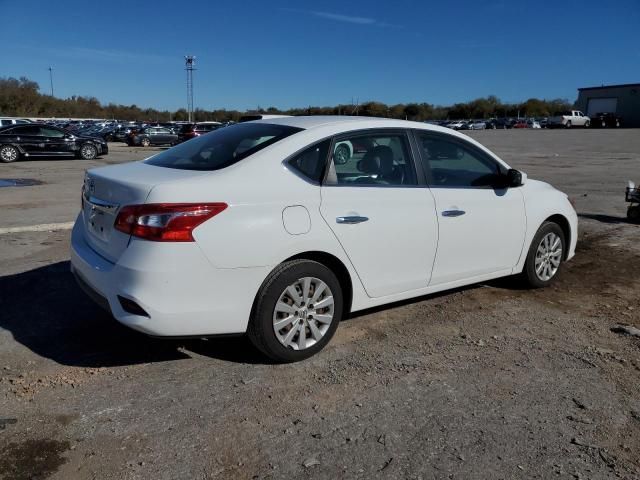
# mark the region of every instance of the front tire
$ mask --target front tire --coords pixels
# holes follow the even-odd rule
[[[19,159],[20,153],[17,148],[11,145],[3,145],[0,149],[0,160],[4,163],[10,163],[15,161]]]
[[[92,160],[96,158],[98,153],[96,147],[90,144],[85,144],[80,147],[79,157],[84,160]]]
[[[144,147],[149,147],[150,145],[150,140],[147,138],[143,138],[141,141],[141,145]]]
[[[545,222],[540,228],[533,239],[527,256],[522,274],[522,278],[525,284],[532,288],[541,288],[550,285],[554,280],[560,270],[565,254],[566,243],[564,233],[558,224],[551,222]]]
[[[627,219],[631,222],[636,223],[640,223],[640,206],[636,205],[637,206],[632,206],[628,207],[627,212]]]
[[[336,330],[343,314],[343,293],[338,279],[330,269],[318,262],[301,259],[286,262],[277,267],[265,280],[256,298],[247,332],[252,344],[270,359],[280,363],[287,363],[303,360],[317,353],[329,342]]]
[[[588,120],[586,123],[585,121],[584,128],[588,128],[590,127],[590,123]]]

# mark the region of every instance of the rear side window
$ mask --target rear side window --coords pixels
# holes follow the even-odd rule
[[[323,177],[328,153],[331,144],[331,140],[326,140],[308,148],[288,161],[288,166],[297,173],[307,179],[316,183],[320,183]]]
[[[149,159],[145,162],[151,165],[186,170],[212,171],[222,169],[252,155],[260,150],[302,130],[298,128],[284,125],[244,123],[223,128],[176,146]]]

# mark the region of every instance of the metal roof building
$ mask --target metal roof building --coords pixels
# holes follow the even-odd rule
[[[614,113],[622,118],[621,123],[623,127],[640,127],[640,83],[633,84],[625,84],[594,87],[578,88],[579,94],[576,104],[578,109],[584,112],[589,116],[593,116],[598,113]]]

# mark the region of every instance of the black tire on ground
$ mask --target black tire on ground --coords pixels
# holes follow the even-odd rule
[[[588,121],[586,121],[584,125],[584,128],[589,128],[590,126],[590,122]]]
[[[323,264],[310,260],[300,259],[285,262],[272,271],[263,283],[254,303],[247,331],[248,336],[254,346],[270,359],[280,363],[287,363],[299,361],[308,358],[320,351],[330,340],[334,334],[342,317],[343,311],[343,295],[341,286],[335,274]],[[273,322],[274,311],[277,303],[285,289],[297,280],[305,277],[314,277],[324,282],[329,288],[333,296],[334,304],[333,319],[328,329],[322,338],[315,344],[303,350],[296,350],[284,346],[278,339],[274,331]]]
[[[16,161],[20,158],[20,154],[19,150],[15,147],[11,145],[4,145],[0,147],[0,161],[4,163],[8,163]]]
[[[78,157],[84,160],[91,160],[96,158],[98,153],[97,149],[94,145],[88,144],[83,144],[85,145],[81,145],[78,155]]]
[[[141,145],[144,147],[148,147],[150,144],[150,140],[147,138],[143,138],[141,141]]]
[[[627,212],[627,218],[630,222],[639,223],[640,223],[640,206],[637,205],[628,207]]]
[[[557,277],[561,269],[566,253],[566,242],[564,233],[560,226],[556,223],[547,221],[543,223],[532,240],[521,275],[521,279],[525,285],[531,288],[541,288],[550,285]],[[560,264],[554,275],[549,280],[542,280],[536,273],[535,261],[538,249],[542,241],[549,233],[553,233],[559,237],[561,242],[562,254]]]
[[[570,128],[572,127],[572,123],[569,119],[565,125],[565,128]]]

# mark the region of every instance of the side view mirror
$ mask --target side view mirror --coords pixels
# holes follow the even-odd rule
[[[519,171],[514,169],[509,169],[507,173],[507,185],[510,187],[518,187],[523,185],[526,178],[526,175]]]

